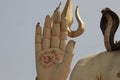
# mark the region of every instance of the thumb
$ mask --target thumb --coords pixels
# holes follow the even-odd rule
[[[65,51],[65,53],[63,63],[65,63],[65,66],[69,67],[71,65],[72,59],[74,54],[73,54],[75,43],[75,41],[71,40],[70,40],[67,45]]]

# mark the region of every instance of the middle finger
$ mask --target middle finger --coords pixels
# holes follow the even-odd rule
[[[54,48],[59,48],[60,40],[60,27],[61,19],[61,15],[59,9],[56,9],[53,16],[53,26],[52,30],[51,43],[51,47]]]

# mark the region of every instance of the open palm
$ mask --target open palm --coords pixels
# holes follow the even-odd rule
[[[75,42],[72,40],[70,40],[67,44],[67,38],[68,34],[67,27],[67,22],[65,18],[60,14],[59,9],[56,9],[52,18],[48,15],[46,17],[44,25],[43,34],[39,23],[37,24],[36,28],[35,45],[36,61],[37,78],[37,80],[66,80],[67,77],[69,72],[72,59],[73,55],[73,50]]]

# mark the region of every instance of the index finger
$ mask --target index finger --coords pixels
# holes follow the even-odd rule
[[[68,26],[67,21],[65,17],[62,17],[61,25],[61,29],[59,30],[61,30],[60,37],[60,49],[63,51],[65,51],[65,49],[67,42],[68,31],[67,28]]]
[[[60,40],[60,27],[61,19],[61,15],[59,9],[57,8],[54,13],[53,18],[53,25],[52,30],[51,43],[51,48],[59,48]]]

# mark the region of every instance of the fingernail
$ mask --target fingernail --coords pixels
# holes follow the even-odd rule
[[[36,26],[37,27],[41,26],[40,25],[39,21]]]
[[[36,26],[36,34],[39,34],[41,31],[41,27],[39,21]]]
[[[75,47],[75,43],[77,43],[73,40],[70,40],[72,48],[73,47],[74,48]]]

